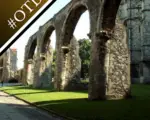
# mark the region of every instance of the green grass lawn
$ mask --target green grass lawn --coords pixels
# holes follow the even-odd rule
[[[133,98],[132,99],[124,100],[120,100],[100,101],[88,101],[87,99],[88,95],[86,91],[78,92],[56,92],[49,90],[38,90],[25,87],[19,87],[21,86],[15,87],[5,87],[0,89],[3,90],[18,97],[35,104],[40,107],[46,108],[54,111],[62,115],[63,115],[81,120],[150,120],[150,85],[133,85],[132,88],[132,94]]]

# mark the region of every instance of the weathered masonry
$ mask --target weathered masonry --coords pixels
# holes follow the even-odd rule
[[[0,81],[6,81],[7,79],[7,77],[11,76],[9,75],[9,71],[8,67],[10,66],[7,65],[8,59],[8,53],[4,53],[0,58]]]
[[[17,70],[17,64],[16,66],[17,60],[17,53],[16,49],[9,49],[1,56],[0,57],[0,81],[8,82],[9,80],[15,77],[15,73]]]
[[[78,44],[75,37],[73,35],[74,30],[79,19],[83,12],[87,10],[89,11],[90,19],[90,32],[88,35],[92,41],[91,60],[90,70],[89,93],[89,99],[119,99],[124,98],[130,95],[130,56],[125,26],[116,16],[121,0],[73,0],[61,10],[55,16],[42,26],[39,29],[33,36],[31,36],[26,47],[25,52],[24,77],[24,83],[33,84],[34,87],[41,87],[49,85],[51,77],[50,74],[50,70],[52,58],[52,54],[51,50],[48,46],[49,42],[52,42],[49,38],[54,30],[56,31],[56,52],[57,50],[56,58],[56,69],[54,81],[55,88],[59,90],[73,90],[75,86],[80,86],[79,77],[79,72],[81,68],[80,63],[81,62],[78,53]],[[42,76],[46,69],[48,69],[47,79],[43,79]],[[35,48],[37,52],[35,53]]]
[[[150,83],[150,39],[150,27],[149,29],[150,23],[150,1],[148,0],[122,0],[122,2],[120,6],[119,13],[120,18],[125,22],[127,26],[127,30],[129,39],[129,45],[131,56],[131,72],[132,82],[135,83]]]

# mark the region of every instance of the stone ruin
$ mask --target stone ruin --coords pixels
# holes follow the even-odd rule
[[[89,86],[89,100],[110,99],[121,99],[130,96],[130,58],[128,45],[125,27],[123,23],[118,20],[116,25],[116,16],[121,0],[112,0],[114,1],[106,0],[73,0],[56,14],[49,21],[39,28],[39,29],[29,40],[25,50],[24,78],[24,84],[27,84],[27,77],[31,72],[34,76],[31,81],[33,81],[33,87],[39,88],[44,86],[48,84],[51,79],[50,74],[49,68],[47,65],[50,65],[52,61],[52,56],[50,53],[47,57],[46,53],[49,51],[46,49],[50,41],[49,38],[54,30],[56,31],[56,49],[57,53],[56,58],[56,65],[54,81],[54,86],[58,91],[63,90],[72,90],[80,87],[80,77],[81,63],[80,58],[78,53],[79,51],[78,44],[75,37],[73,35],[74,30],[79,19],[83,12],[87,10],[89,11],[90,19],[90,28],[89,39],[91,39],[92,43],[90,71]],[[34,61],[34,69],[32,73],[28,68],[29,60]],[[35,57],[33,57],[34,55],[35,48],[37,48],[37,53]],[[46,73],[49,73],[44,79],[42,75]],[[46,62],[48,58],[49,60],[48,64]],[[48,71],[45,72],[47,67],[48,67]]]
[[[0,81],[8,82],[13,79],[16,79],[16,81],[21,82],[21,80],[19,79],[14,78],[16,77],[17,67],[16,62],[17,64],[17,53],[16,49],[13,49],[11,48],[9,49],[4,53],[2,53],[4,54],[0,56]]]

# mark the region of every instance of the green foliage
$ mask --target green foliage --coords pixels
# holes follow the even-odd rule
[[[81,78],[85,78],[84,79],[88,77],[89,76],[89,72],[90,60],[91,44],[91,41],[88,39],[82,39],[78,41],[79,43],[79,48],[80,46],[79,50],[79,54],[81,59]]]
[[[87,78],[89,76],[89,72],[90,60],[90,54],[91,44],[90,40],[86,39],[82,39],[78,41],[79,43],[79,48],[80,46],[79,50],[79,54],[81,59],[81,77],[83,78]],[[56,64],[56,50],[54,50],[53,55],[52,70],[52,77],[54,77],[54,75]]]

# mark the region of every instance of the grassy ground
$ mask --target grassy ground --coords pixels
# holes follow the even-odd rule
[[[56,92],[49,90],[38,90],[25,87],[5,87],[0,89],[3,90],[18,97],[28,101],[35,104],[40,107],[46,108],[54,111],[60,114],[78,119],[83,120],[150,120],[150,85],[133,85],[132,88],[132,94],[133,98],[131,99],[125,100],[121,100],[101,101],[92,101],[92,102],[87,100],[88,95],[86,91],[78,92]]]

